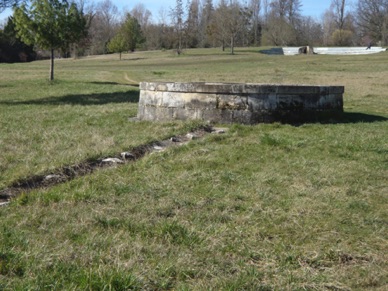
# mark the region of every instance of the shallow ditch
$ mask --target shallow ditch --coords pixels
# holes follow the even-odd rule
[[[16,181],[7,188],[0,190],[0,206],[4,206],[8,204],[10,200],[15,198],[22,193],[27,193],[35,189],[52,187],[52,186],[69,181],[78,177],[88,175],[101,168],[114,167],[138,160],[150,153],[163,151],[171,147],[184,145],[194,139],[199,139],[210,133],[220,134],[225,132],[225,129],[215,128],[209,126],[201,127],[188,133],[171,137],[165,140],[152,142],[135,147],[128,151],[124,151],[113,156],[94,159],[86,160],[74,165],[66,166],[57,169],[49,173],[40,175],[36,175]]]

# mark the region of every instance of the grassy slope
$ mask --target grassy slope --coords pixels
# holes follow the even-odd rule
[[[183,147],[148,156],[136,163],[113,169],[106,169],[62,185],[24,195],[0,211],[0,289],[101,289],[105,288],[122,289],[273,289],[385,289],[387,285],[387,211],[388,141],[387,54],[368,56],[307,56],[289,57],[260,55],[256,50],[238,50],[235,57],[212,50],[193,50],[178,58],[167,52],[148,52],[127,55],[121,62],[111,57],[57,61],[57,80],[52,86],[43,80],[46,76],[47,62],[1,66],[0,93],[0,149],[1,185],[6,186],[16,179],[95,156],[102,156],[186,130],[191,124],[176,122],[166,124],[130,123],[127,118],[136,115],[137,87],[127,86],[143,80],[252,82],[346,85],[345,107],[348,123],[326,125],[309,124],[298,127],[277,124],[249,126],[233,125],[227,135],[209,136]]]

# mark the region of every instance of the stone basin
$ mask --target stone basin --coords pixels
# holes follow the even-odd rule
[[[138,120],[159,121],[184,120],[202,120],[214,123],[240,123],[247,124],[281,122],[289,123],[314,122],[340,118],[343,112],[343,100],[344,86],[283,85],[277,84],[233,83],[217,83],[195,82],[190,83],[162,82],[141,82],[140,87],[140,95],[138,113]]]

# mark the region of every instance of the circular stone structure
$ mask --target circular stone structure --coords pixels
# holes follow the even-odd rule
[[[193,120],[198,119],[218,123],[241,123],[246,124],[280,122],[290,123],[313,122],[339,118],[343,112],[343,100],[344,86],[338,86],[281,85],[241,83],[209,83],[203,82],[185,83],[163,82],[141,82],[140,87],[140,94],[138,114],[138,120],[160,121],[183,120]]]

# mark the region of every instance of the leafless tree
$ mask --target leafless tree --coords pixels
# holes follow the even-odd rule
[[[234,49],[237,36],[244,33],[244,29],[247,27],[247,23],[249,20],[249,16],[246,10],[242,7],[238,1],[231,0],[228,5],[225,0],[221,0],[216,10],[215,14],[216,30],[224,50],[225,43],[229,40],[231,50],[231,54],[234,54]]]
[[[266,26],[265,35],[268,43],[274,45],[278,46],[282,46],[295,45],[295,38],[296,40],[295,32],[292,27],[284,18],[276,17],[272,14],[269,14]]]
[[[189,47],[194,48],[192,47],[197,47],[199,43],[199,39],[200,17],[200,5],[199,0],[191,0],[191,2],[188,2],[188,6],[187,8],[188,12],[187,19],[185,23],[186,41],[186,46]]]
[[[141,3],[139,3],[132,9],[130,13],[133,17],[137,19],[138,23],[140,24],[142,28],[146,28],[151,23],[152,13]]]
[[[349,2],[346,0],[332,0],[330,7],[326,11],[324,15],[324,28],[325,42],[330,45],[337,45],[344,46],[353,45],[355,42],[354,37],[357,35],[355,34],[354,19],[352,14],[349,10]]]
[[[269,5],[270,9],[268,13],[265,30],[267,39],[270,43],[278,45],[297,45],[300,41],[299,37],[300,33],[301,21],[300,23],[301,17],[300,13],[301,5],[299,0],[272,0]]]
[[[215,25],[214,24],[214,15],[215,11],[212,0],[204,0],[202,7],[200,18],[200,32],[199,30],[200,44],[203,48],[204,47],[214,46],[214,37],[213,39]]]
[[[170,16],[172,20],[172,23],[174,28],[177,41],[176,49],[177,55],[181,54],[182,50],[184,31],[184,16],[183,1],[181,0],[176,0],[176,4],[175,7],[171,8]]]
[[[323,41],[323,29],[321,23],[317,22],[316,20],[309,16],[306,16],[301,18],[300,27],[300,38],[301,42],[309,45],[314,47],[317,46],[322,45]]]
[[[331,40],[332,35],[336,28],[335,23],[335,16],[332,10],[329,9],[325,11],[322,17],[323,35],[323,44],[326,45],[332,45],[332,38]]]
[[[262,3],[263,9],[263,13],[264,23],[266,23],[268,18],[270,5],[269,2],[269,0],[263,0]]]
[[[301,10],[302,5],[300,0],[288,0],[287,7],[287,17],[290,23],[295,27],[298,25],[298,22],[301,18],[300,10]]]
[[[333,11],[335,19],[334,19],[338,29],[340,30],[344,29],[345,17],[345,10],[346,0],[332,0],[331,7],[331,8]]]
[[[108,42],[112,39],[115,34],[118,27],[119,15],[117,7],[109,0],[105,0],[98,3],[97,2],[94,16],[92,21],[90,25],[89,32],[91,44],[90,49],[91,54],[103,54],[107,53],[107,47]]]
[[[150,29],[152,22],[152,14],[142,3],[138,3],[131,11],[130,14],[136,19],[139,24],[141,28],[141,32],[143,36],[145,41],[141,43],[141,47],[144,49],[152,48],[154,46],[147,40],[151,39],[155,39],[154,38],[151,34],[153,34],[154,30]]]
[[[249,9],[251,10],[252,20],[252,29],[253,39],[252,41],[254,45],[258,45],[260,42],[261,27],[260,20],[261,4],[262,0],[251,0],[250,2]]]
[[[359,0],[357,6],[357,13],[358,25],[360,29],[363,36],[367,36],[374,42],[380,41],[382,45],[386,45],[388,41],[388,0]]]

